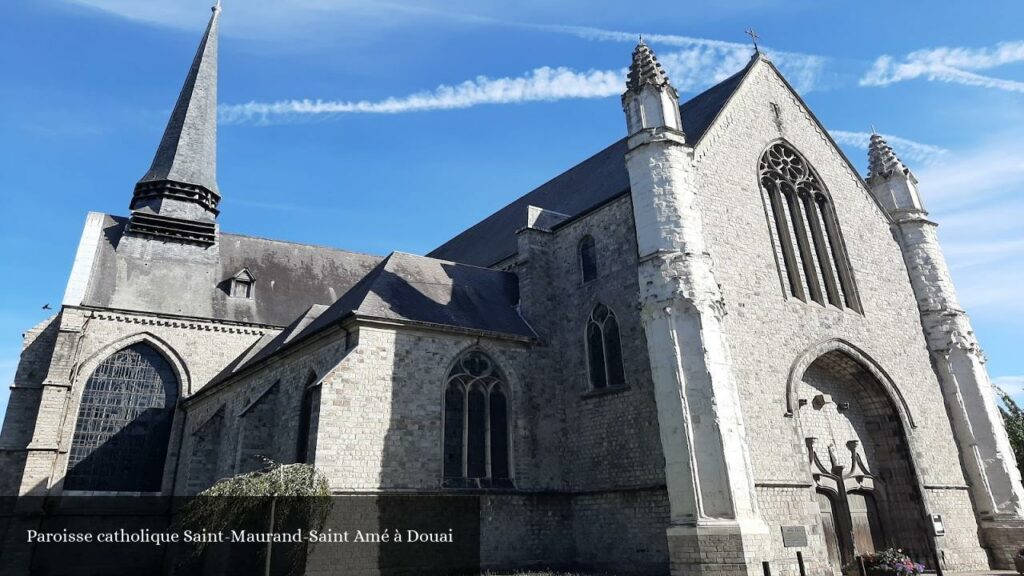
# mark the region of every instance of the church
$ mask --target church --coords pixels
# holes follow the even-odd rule
[[[0,494],[6,496],[193,495],[222,479],[260,469],[265,461],[309,463],[326,476],[334,494],[466,494],[480,503],[480,568],[570,567],[621,574],[682,575],[840,574],[859,555],[898,546],[933,570],[1008,568],[1024,539],[1024,490],[978,342],[958,297],[926,206],[928,190],[879,134],[871,136],[868,174],[861,175],[772,62],[759,51],[735,74],[683,103],[649,47],[641,41],[634,49],[621,100],[627,130],[616,143],[595,143],[596,154],[520,197],[425,255],[396,252],[382,256],[247,236],[220,230],[217,174],[217,56],[219,7],[215,7],[153,160],[132,193],[126,214],[87,214],[61,307],[54,316],[27,331],[0,439]],[[24,540],[15,518],[0,516],[0,542]],[[39,558],[7,555],[6,573],[29,573]]]

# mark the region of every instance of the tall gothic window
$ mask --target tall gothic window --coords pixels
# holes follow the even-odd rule
[[[807,161],[794,149],[784,142],[776,142],[763,154],[759,166],[760,181],[770,222],[781,277],[787,294],[805,301],[809,299],[821,304],[860,311],[860,305],[851,269],[830,197],[817,174]]]
[[[67,490],[152,492],[160,492],[174,409],[178,396],[178,383],[171,365],[157,350],[144,343],[138,343],[114,353],[100,364],[86,382],[81,399],[63,487]]]
[[[619,329],[615,314],[602,304],[598,304],[593,310],[587,322],[586,335],[586,344],[589,376],[591,387],[595,390],[626,385],[622,357]]]
[[[443,475],[445,486],[482,488],[510,486],[509,404],[507,386],[491,358],[479,350],[471,350],[461,355],[449,374],[444,397]]]
[[[588,235],[581,239],[578,249],[582,280],[583,284],[594,280],[597,276],[596,245],[592,236]]]

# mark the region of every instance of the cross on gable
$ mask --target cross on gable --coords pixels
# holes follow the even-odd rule
[[[746,28],[745,32],[751,39],[754,46],[755,52],[759,53],[759,49],[757,41],[760,37],[753,28]]]

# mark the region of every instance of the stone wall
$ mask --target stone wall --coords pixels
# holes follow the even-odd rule
[[[697,183],[707,242],[727,307],[725,327],[750,439],[749,451],[757,482],[806,482],[808,473],[799,419],[787,416],[786,392],[792,366],[805,350],[833,338],[849,342],[877,364],[903,396],[913,425],[905,428],[918,477],[923,485],[964,486],[965,481],[943,401],[926,349],[917,307],[900,250],[890,230],[888,221],[859,178],[810,115],[769,66],[759,62],[695,151]],[[863,306],[863,314],[788,298],[783,291],[757,177],[757,163],[766,146],[780,137],[786,139],[811,162],[831,194]],[[957,550],[949,556],[964,563],[950,566],[961,569],[979,569],[977,544],[956,536]],[[953,516],[963,514],[956,509],[946,509],[949,500],[927,501],[927,512]],[[957,529],[975,531],[964,518]],[[794,523],[808,522],[808,517],[792,517]],[[814,503],[808,491],[806,503]]]
[[[0,496],[18,495],[22,485],[22,476],[28,456],[26,449],[30,446],[35,428],[43,392],[43,382],[48,372],[60,324],[59,316],[53,316],[25,333],[20,361],[10,391],[10,396],[0,438]]]
[[[214,480],[261,468],[265,458],[281,463],[297,462],[299,420],[303,393],[311,380],[315,383],[329,374],[346,355],[346,335],[342,330],[325,334],[312,345],[299,347],[258,369],[210,390],[186,405],[182,447],[183,461],[190,464],[179,468],[176,485],[191,492],[205,488]],[[207,445],[207,434],[211,426],[219,427],[218,446],[214,449]],[[212,464],[195,455],[198,450],[217,458]],[[318,423],[314,417],[310,429],[318,429]]]
[[[563,467],[567,486],[578,491],[664,486],[664,467],[646,342],[638,308],[637,250],[630,198],[625,195],[541,238],[537,256],[519,264],[516,271],[524,281],[542,282],[544,289],[537,294],[523,292],[523,303],[528,319],[541,336],[544,347],[536,353],[551,355],[551,360],[536,377],[559,389],[564,412],[566,440]],[[619,326],[626,386],[620,389],[592,390],[588,377],[585,338],[587,320],[598,303],[606,305],[615,315]],[[578,249],[581,238],[588,235],[595,239],[598,276],[587,284],[583,283]],[[541,268],[543,278],[535,279],[535,267]]]
[[[93,370],[109,355],[127,346],[140,342],[148,343],[162,353],[173,367],[180,386],[180,397],[186,397],[198,390],[269,330],[265,328],[159,317],[148,315],[64,307],[60,315],[26,334],[26,343],[18,369],[2,437],[3,458],[25,463],[4,468],[2,489],[23,493],[43,494],[55,487],[59,489],[75,427],[81,393]],[[177,425],[172,433],[165,474],[167,487],[177,460]]]

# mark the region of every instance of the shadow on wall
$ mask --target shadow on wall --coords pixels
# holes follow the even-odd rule
[[[381,529],[396,529],[404,536],[405,543],[381,544],[376,566],[383,575],[468,573],[478,571],[480,564],[480,495],[442,491],[442,414],[443,374],[454,359],[443,342],[433,346],[434,339],[419,337],[398,329],[390,356],[392,380],[386,432],[383,439],[379,483],[385,493],[376,500],[377,523]],[[378,295],[393,312],[405,318],[440,324],[470,326],[486,313],[489,303],[472,290],[472,281],[461,266],[441,265],[447,277],[426,285],[415,286],[399,276],[385,270],[387,292]],[[412,534],[453,534],[454,543],[409,542],[408,537]],[[401,491],[415,491],[421,494],[400,494]],[[472,342],[467,336],[465,347]]]
[[[60,314],[51,318],[44,330],[24,348],[21,354],[14,381],[19,388],[11,390],[0,436],[0,497],[19,495],[24,479],[27,450],[33,439],[42,399],[42,384],[48,373],[55,346],[60,323]],[[31,490],[45,490],[45,486],[37,486]]]
[[[148,408],[118,431],[93,447],[83,446],[76,447],[86,455],[76,462],[70,463],[63,484],[64,490],[160,493],[168,444],[170,437],[172,409]],[[74,443],[89,441],[87,437],[79,439]],[[72,455],[77,449],[73,442]]]

